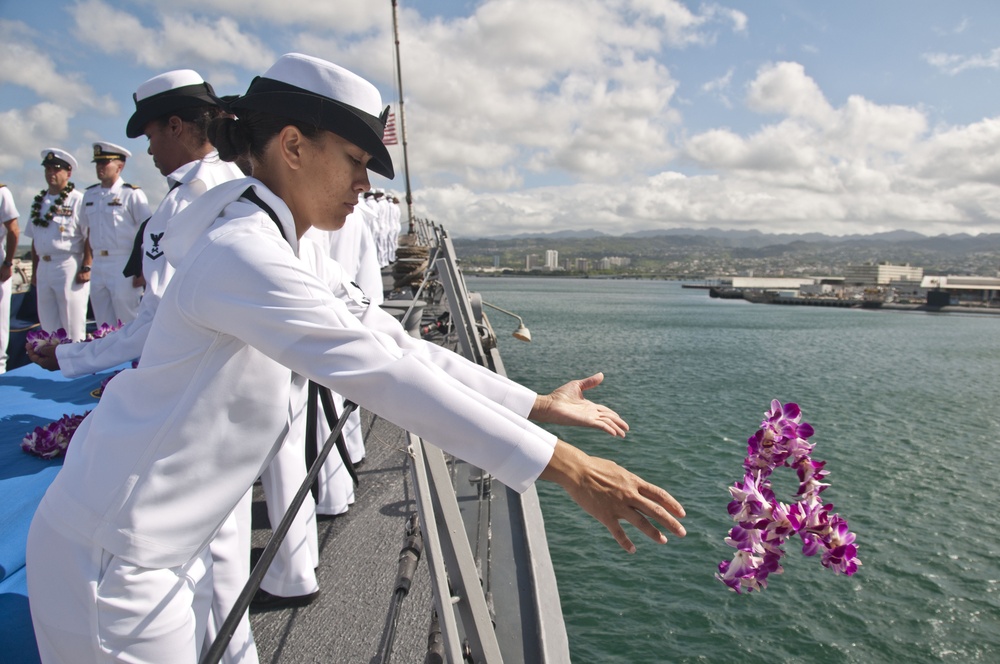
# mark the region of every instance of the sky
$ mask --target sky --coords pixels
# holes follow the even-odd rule
[[[905,229],[928,235],[999,232],[1000,213],[1000,4],[992,0],[719,1],[633,0],[399,0],[398,16],[409,177],[415,216],[432,219],[458,238],[593,229],[612,234],[675,228],[755,229],[771,233],[867,234]],[[45,185],[39,152],[50,145],[73,152],[80,164],[72,179],[81,187],[97,182],[90,156],[95,139],[120,144],[133,152],[123,175],[157,204],[167,188],[146,152],[146,139],[127,139],[123,130],[134,108],[132,93],[143,81],[170,69],[195,68],[222,94],[240,94],[284,52],[302,52],[338,63],[374,82],[386,103],[400,111],[390,0],[93,0],[61,1],[0,0],[0,181],[10,186],[25,224],[33,196]],[[390,148],[398,175],[391,182],[373,174],[372,185],[405,196],[403,153],[399,145]]]

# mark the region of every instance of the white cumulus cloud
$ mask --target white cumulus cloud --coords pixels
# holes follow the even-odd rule
[[[39,150],[42,145],[57,145],[66,139],[69,133],[69,120],[72,114],[65,107],[49,102],[43,102],[32,106],[0,112],[0,170],[13,169],[22,169],[27,165],[40,164]],[[40,168],[36,178],[40,187],[43,183]]]
[[[1000,69],[1000,46],[984,54],[965,55],[941,53],[926,53],[922,57],[929,64],[943,72],[950,75],[956,75],[968,70],[979,69]]]
[[[22,23],[12,21],[0,20],[0,61],[3,65],[0,69],[0,83],[7,83],[27,88],[43,99],[73,107],[83,106],[111,115],[119,109],[116,103],[106,95],[98,95],[91,86],[85,83],[81,74],[71,71],[72,62],[58,62],[34,41],[40,37]]]
[[[211,16],[165,12],[159,16],[159,25],[145,26],[139,18],[119,6],[113,6],[102,0],[86,0],[70,8],[76,23],[77,35],[82,41],[104,53],[129,57],[153,69],[164,70],[176,68],[182,63],[192,63],[184,66],[238,65],[243,68],[263,71],[277,58],[260,38],[243,30],[238,22],[228,16]]]

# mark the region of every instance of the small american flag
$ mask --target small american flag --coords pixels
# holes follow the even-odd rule
[[[390,111],[385,127],[382,141],[384,145],[394,145],[398,144],[398,139],[396,129],[395,112]]]

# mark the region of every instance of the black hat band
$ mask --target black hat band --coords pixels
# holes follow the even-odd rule
[[[183,86],[152,95],[141,100],[135,99],[136,110],[128,122],[126,129],[126,137],[135,138],[143,134],[146,125],[151,121],[168,115],[182,109],[203,106],[219,106],[219,100],[215,95],[211,85],[206,83]]]

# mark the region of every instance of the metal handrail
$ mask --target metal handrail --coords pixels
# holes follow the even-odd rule
[[[489,552],[480,560],[481,568],[477,567],[459,509],[458,498],[449,478],[443,452],[410,433],[410,466],[432,584],[435,605],[445,661],[458,664],[468,655],[474,661],[492,664],[503,661],[495,628],[491,621],[489,605]],[[528,653],[510,653],[514,661],[534,661],[557,664],[570,662],[568,642],[552,561],[549,555],[541,511],[534,486],[520,494],[508,489],[504,493],[512,511],[512,526],[519,531],[528,557],[526,582],[530,585],[530,603],[537,621],[537,648],[528,659],[519,660]],[[506,374],[496,345],[485,349],[479,327],[486,327],[492,335],[488,319],[478,320],[450,238],[443,229],[435,227],[439,255],[434,263],[444,288],[461,352],[468,359],[502,375]]]

